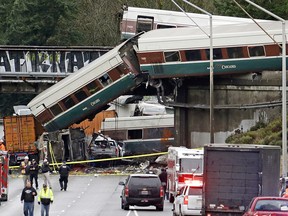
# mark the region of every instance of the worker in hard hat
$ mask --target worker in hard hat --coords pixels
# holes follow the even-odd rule
[[[30,163],[29,158],[30,157],[26,156],[24,157],[24,161],[22,161],[20,165],[21,170],[21,174],[23,175],[24,188],[26,185],[27,181],[30,181]]]
[[[0,143],[0,151],[6,151],[6,147],[3,140],[1,138]]]

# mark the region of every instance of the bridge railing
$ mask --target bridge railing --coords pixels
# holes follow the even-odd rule
[[[96,47],[88,46],[84,47],[76,46],[71,47],[49,46],[0,46],[0,79],[14,78],[21,77],[21,78],[25,77],[41,79],[47,77],[64,77],[80,69],[107,52],[113,48],[111,47]]]

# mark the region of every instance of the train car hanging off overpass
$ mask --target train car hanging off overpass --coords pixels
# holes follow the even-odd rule
[[[55,131],[61,129],[66,128],[72,124],[80,122],[90,117],[91,119],[99,112],[107,108],[107,104],[121,95],[140,84],[143,80],[138,61],[133,46],[136,43],[138,35],[119,45],[110,51],[76,72],[67,77],[51,87],[37,96],[27,105],[38,120],[43,126],[47,132]]]

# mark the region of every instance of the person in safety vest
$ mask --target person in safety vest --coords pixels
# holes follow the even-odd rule
[[[65,192],[67,189],[68,179],[70,168],[71,167],[67,166],[65,161],[63,161],[61,167],[60,165],[59,172],[60,176],[59,180],[61,191],[64,189]],[[64,182],[64,186],[63,184]]]
[[[44,216],[45,213],[45,216],[49,216],[50,204],[54,203],[53,202],[54,197],[53,196],[53,191],[49,188],[48,188],[46,184],[43,184],[43,188],[40,191],[38,195],[38,202],[39,206],[41,203],[41,216]]]

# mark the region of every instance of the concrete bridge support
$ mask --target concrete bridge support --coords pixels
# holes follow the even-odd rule
[[[281,78],[280,74],[275,73],[272,79],[270,76],[271,72],[263,73],[259,80],[250,79],[251,76],[231,79],[226,77],[218,78],[214,78],[214,137],[215,143],[224,143],[227,137],[236,131],[247,131],[259,121],[263,121],[267,122],[277,117],[281,117]],[[181,87],[177,89],[176,103],[187,103],[186,108],[182,107],[175,107],[175,116],[176,146],[186,146],[190,148],[199,147],[210,142],[210,117],[209,101],[210,93],[208,79],[186,79]],[[269,107],[268,102],[279,101],[277,105]],[[220,105],[223,109],[218,109]],[[252,103],[255,107],[251,108]]]

